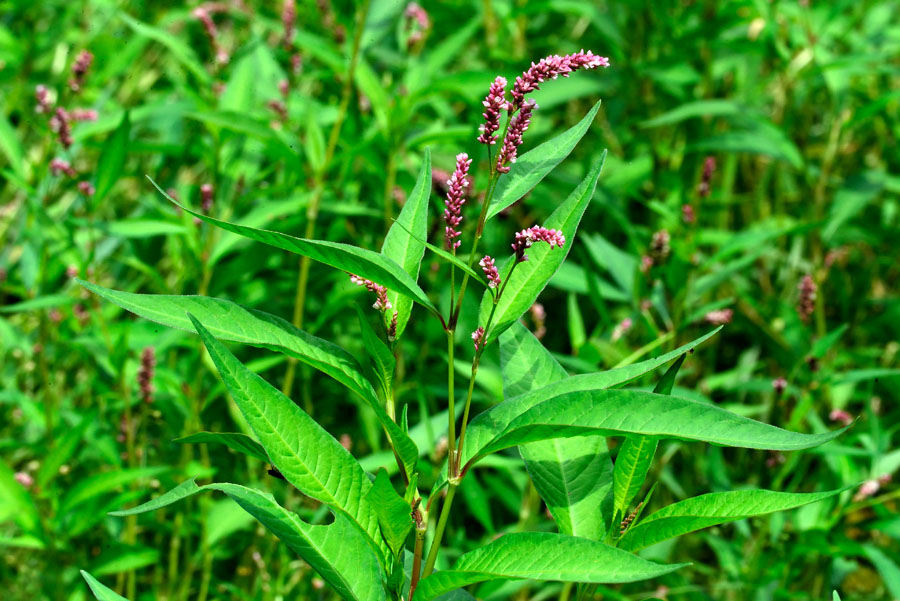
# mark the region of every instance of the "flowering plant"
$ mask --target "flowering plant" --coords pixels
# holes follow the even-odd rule
[[[347,272],[352,283],[366,289],[378,318],[374,328],[364,312],[359,313],[368,369],[340,346],[309,334],[276,316],[244,308],[230,301],[200,296],[153,296],[114,291],[84,281],[84,287],[136,314],[168,326],[196,331],[255,437],[227,433],[200,436],[195,442],[219,443],[272,464],[271,473],[329,508],[335,519],[329,525],[308,524],[263,491],[231,483],[197,484],[193,479],[137,507],[115,513],[124,516],[155,510],[205,490],[223,491],[297,553],[344,599],[428,601],[482,581],[532,579],[566,582],[566,597],[576,586],[578,598],[589,598],[598,585],[656,578],[685,566],[656,564],[635,554],[639,549],[702,528],[811,503],[840,493],[834,490],[806,494],[759,490],[719,492],[681,501],[644,517],[642,511],[654,488],[642,495],[660,438],[699,441],[715,445],[782,451],[806,449],[834,439],[841,431],[807,434],[791,432],[672,394],[675,379],[688,354],[718,330],[653,359],[606,371],[572,376],[519,321],[566,258],[582,216],[592,198],[606,155],[599,156],[581,182],[544,223],[516,232],[506,261],[478,253],[486,223],[529,191],[568,154],[597,113],[597,106],[573,129],[520,157],[519,151],[537,105],[528,95],[550,80],[581,70],[609,66],[608,59],[584,51],[534,62],[510,87],[504,77],[495,78],[484,100],[484,122],[477,140],[485,146],[488,169],[478,216],[466,239],[465,207],[473,189],[472,158],[460,153],[446,187],[443,249],[427,242],[431,162],[427,151],[415,187],[378,252],[335,242],[295,237],[218,220],[203,212],[181,207],[206,223]],[[448,562],[441,552],[456,493],[468,474],[490,455],[516,446],[559,531],[510,533]],[[365,401],[383,429],[391,450],[390,457],[371,476],[343,445],[292,400],[241,363],[223,344],[224,339],[280,352],[330,376]],[[400,352],[399,344],[416,303],[440,323],[447,336],[447,461],[426,494],[423,451],[410,434],[408,405],[401,406],[393,384]],[[473,391],[484,350],[498,343],[505,401],[470,419]],[[475,330],[471,334],[471,365],[464,396],[456,394],[458,333],[466,292],[477,284],[484,288]],[[448,262],[452,292],[442,308],[418,284],[418,274],[426,248]],[[651,392],[621,387],[627,383],[672,362]],[[100,583],[87,576],[98,598],[114,598]],[[607,440],[623,439],[613,460]],[[457,254],[465,241],[471,246],[468,254]]]

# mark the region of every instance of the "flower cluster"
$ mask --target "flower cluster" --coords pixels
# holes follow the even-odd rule
[[[44,114],[49,113],[52,108],[52,104],[49,97],[49,90],[44,84],[38,84],[35,89],[35,99],[36,101],[35,112],[39,114]]]
[[[155,390],[152,384],[153,380],[156,362],[155,351],[153,347],[147,347],[142,351],[140,366],[138,372],[138,380],[140,397],[146,403],[152,403],[153,399],[153,394]]]
[[[815,307],[815,302],[817,294],[817,286],[813,279],[810,275],[806,275],[801,281],[798,287],[799,293],[799,297],[797,307],[797,311],[802,321],[807,321],[814,311]]]
[[[542,241],[548,243],[551,248],[558,247],[563,247],[565,243],[565,238],[562,232],[558,230],[545,228],[541,226],[534,226],[516,233],[514,243],[511,245],[516,257],[516,262],[523,262],[528,260],[525,250],[529,248],[536,242]]]
[[[475,350],[480,352],[484,345],[484,339],[485,331],[483,327],[478,327],[472,334],[471,336]]]
[[[469,184],[467,174],[472,161],[466,153],[459,153],[456,158],[456,169],[447,183],[448,188],[447,197],[445,203],[444,218],[446,223],[445,232],[446,247],[450,250],[454,250],[459,247],[461,241],[455,240],[460,236],[459,227],[462,220],[461,210],[465,200],[464,196],[466,188]]]
[[[293,41],[297,14],[295,0],[284,0],[283,7],[281,15],[283,27],[283,43],[285,47],[289,49],[293,47]]]
[[[57,134],[60,143],[66,150],[72,145],[73,141],[71,135],[71,124],[72,118],[68,111],[62,107],[57,107],[53,117],[51,117],[50,122],[51,130]]]
[[[350,278],[353,283],[360,286],[364,286],[368,290],[376,295],[376,302],[372,305],[374,309],[381,311],[386,312],[392,309],[392,305],[387,298],[387,292],[386,288],[371,281],[352,274],[351,273]]]
[[[516,161],[518,148],[522,143],[524,134],[530,123],[531,115],[534,109],[538,108],[537,104],[532,100],[526,102],[522,105],[521,110],[512,117],[503,145],[498,156],[496,170],[501,173],[508,173],[510,169],[509,165]]]
[[[534,325],[533,335],[539,340],[543,339],[547,332],[546,323],[546,311],[543,305],[539,303],[535,303],[530,306],[529,312]]]
[[[656,232],[652,235],[649,253],[650,257],[655,262],[661,262],[665,260],[670,253],[670,235],[668,231],[664,229]]]
[[[209,6],[202,5],[193,10],[193,16],[200,21],[207,35],[215,55],[215,62],[220,65],[225,65],[230,61],[230,57],[228,53],[220,43],[218,30],[212,18],[212,10]]]
[[[714,326],[729,324],[733,318],[733,310],[727,308],[725,309],[721,309],[710,311],[704,315],[704,321]]]
[[[590,69],[601,66],[608,67],[609,62],[608,58],[595,55],[589,51],[582,51],[565,56],[553,55],[540,60],[537,64],[533,63],[530,68],[517,78],[511,91],[513,100],[511,110],[515,111],[522,107],[525,95],[539,89],[541,83],[550,79],[555,79],[559,76],[568,77],[570,73],[579,69]]]
[[[93,54],[86,50],[82,50],[76,58],[72,66],[73,79],[69,82],[70,89],[74,92],[79,92],[84,82],[84,79],[93,61]]]
[[[71,165],[68,161],[58,158],[53,158],[50,163],[49,168],[52,174],[55,176],[62,174],[72,177],[76,176],[77,174],[76,170]]]
[[[489,256],[484,256],[479,263],[482,268],[490,288],[495,289],[499,287],[501,280],[493,258]]]
[[[701,181],[698,187],[698,193],[701,197],[705,197],[709,196],[711,189],[710,185],[713,174],[715,170],[716,164],[714,157],[710,156],[705,159],[703,167]]]
[[[415,2],[410,2],[406,7],[404,11],[405,25],[408,35],[406,43],[407,49],[411,49],[424,40],[426,32],[430,29],[430,18],[424,8]]]
[[[201,207],[204,212],[209,212],[212,207],[214,196],[214,189],[212,185],[208,183],[206,183],[201,186],[200,190],[201,194]]]
[[[482,103],[485,109],[483,115],[485,122],[480,128],[481,135],[477,138],[480,143],[490,145],[495,145],[498,138],[496,134],[499,128],[500,112],[509,106],[505,98],[505,88],[507,84],[507,80],[501,76],[498,76],[491,85],[487,95]]]

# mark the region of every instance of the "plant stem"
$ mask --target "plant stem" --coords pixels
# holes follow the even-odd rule
[[[324,176],[333,158],[344,120],[347,114],[352,93],[356,67],[358,63],[361,39],[368,13],[370,0],[365,0],[359,8],[352,46],[349,68],[343,85],[341,102],[329,138],[323,162],[315,177],[315,187],[307,211],[307,223],[304,237],[308,239],[315,235],[315,228],[325,183]],[[293,314],[293,323],[298,329],[302,328],[304,315],[310,265],[310,257],[304,256],[300,259]],[[296,370],[297,360],[290,358],[281,392],[290,397]]]
[[[448,449],[450,450],[448,460],[448,474],[451,476],[455,475],[455,451],[456,446],[455,431],[454,366],[454,330],[447,331],[448,343]]]
[[[452,482],[448,485],[448,491],[442,507],[438,523],[423,573],[423,577],[429,576],[433,571],[437,556],[446,526],[454,496],[458,485]]]
[[[410,582],[409,595],[409,599],[412,600],[414,596],[414,593],[420,579],[421,571],[421,564],[424,547],[424,543],[426,532],[426,530],[416,528],[416,534],[414,552],[414,558]]]

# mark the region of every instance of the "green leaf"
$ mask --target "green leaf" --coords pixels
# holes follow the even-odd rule
[[[548,533],[514,533],[503,536],[484,546],[461,556],[450,570],[436,572],[421,581],[416,589],[413,601],[428,601],[452,590],[482,581],[523,579],[610,584],[632,582],[653,578],[669,573],[688,564],[662,565],[653,563],[621,550],[599,542],[563,535]]]
[[[475,417],[468,426],[466,440],[461,457],[463,464],[476,455],[494,438],[506,428],[515,418],[544,400],[549,389],[547,386],[510,398]],[[655,358],[598,373],[573,376],[553,383],[551,388],[559,393],[575,391],[586,387],[595,388],[607,388],[623,384],[652,371],[701,344],[721,330],[721,326],[714,330],[670,352]],[[446,482],[446,467],[433,486],[432,491],[439,490]]]
[[[630,551],[635,551],[665,540],[704,528],[764,514],[791,509],[828,498],[842,493],[845,489],[814,493],[792,493],[763,490],[753,490],[712,493],[684,500],[660,509],[629,528],[618,544],[620,548]]]
[[[99,203],[107,196],[121,176],[129,146],[130,132],[130,114],[126,110],[120,123],[114,132],[108,137],[103,146],[98,163],[95,181],[95,193],[92,202]]]
[[[879,548],[871,544],[867,544],[862,546],[865,556],[870,560],[877,570],[890,594],[891,598],[900,598],[900,566]]]
[[[95,414],[82,416],[78,423],[64,428],[62,434],[55,440],[55,444],[51,451],[45,456],[37,472],[35,480],[40,489],[46,489],[59,473],[59,469],[62,465],[70,462],[75,454],[80,451],[82,447],[81,442],[89,426],[95,422]]]
[[[537,491],[545,502],[561,533],[599,541],[606,533],[606,524],[610,515],[604,516],[603,505],[611,487],[612,466],[605,438],[600,435],[576,439],[556,439],[519,446],[519,450]],[[525,326],[517,322],[500,336],[500,351],[505,397],[511,397],[567,378],[568,374]]]
[[[624,517],[631,503],[641,490],[652,463],[658,444],[656,439],[640,436],[628,436],[620,448],[615,461],[613,478],[614,506],[616,514]],[[687,355],[683,353],[666,372],[654,389],[654,393],[667,395],[671,393],[676,376]]]
[[[643,128],[652,128],[676,124],[688,119],[703,117],[737,116],[746,112],[746,108],[730,100],[722,99],[708,99],[689,102],[656,117],[639,124]]]
[[[80,572],[95,597],[99,601],[128,601],[126,598],[119,595],[112,590],[101,583],[87,572],[81,569]]]
[[[427,236],[429,199],[431,191],[431,157],[430,150],[426,149],[422,165],[414,188],[394,223],[389,230],[382,245],[381,253],[397,263],[417,282],[425,248],[423,241]],[[397,313],[397,338],[404,332],[412,310],[412,302],[408,296],[400,295],[395,291],[389,289],[388,298]]]
[[[797,450],[818,446],[839,436],[846,428],[821,434],[805,434],[788,431],[741,416],[712,405],[696,401],[641,391],[610,389],[588,389],[560,394],[556,383],[540,390],[546,399],[513,420],[504,431],[479,452],[479,457],[507,448],[533,441],[598,434],[608,436],[637,434],[645,436],[707,442],[715,445],[772,450]]]
[[[308,563],[345,599],[357,601],[383,601],[385,597],[381,581],[383,577],[376,554],[371,550],[366,536],[343,513],[335,512],[333,524],[325,526],[314,526],[302,521],[293,513],[285,509],[277,503],[272,495],[238,485],[225,483],[198,486],[192,479],[170,491],[136,508],[112,514],[121,516],[139,514],[165,507],[201,491],[214,490],[224,492]],[[353,487],[352,482],[343,482],[344,486]]]
[[[598,101],[590,111],[574,126],[558,136],[541,144],[518,158],[511,166],[510,172],[500,177],[487,216],[488,220],[523,197],[568,156],[590,127],[602,103]]]
[[[365,399],[375,398],[374,389],[362,373],[361,368],[353,356],[335,344],[302,331],[287,321],[273,315],[244,307],[226,300],[199,296],[145,295],[107,289],[78,279],[82,286],[128,311],[157,323],[189,332],[195,331],[187,313],[195,315],[216,338],[251,345],[276,351],[297,359],[330,376]]]
[[[5,116],[0,116],[0,153],[6,156],[13,171],[20,179],[25,180],[25,166],[24,153],[22,147],[15,130]]]
[[[175,442],[186,444],[206,443],[221,444],[233,450],[255,458],[265,463],[269,463],[269,458],[261,444],[246,434],[236,433],[198,432],[190,435],[174,439]]]
[[[538,244],[529,249],[529,261],[517,264],[504,288],[504,292],[497,303],[494,319],[494,324],[489,331],[489,342],[518,320],[533,304],[546,285],[562,264],[572,247],[576,230],[585,211],[593,196],[606,156],[606,151],[595,162],[582,182],[554,212],[543,225],[548,228],[561,230],[566,238],[565,247],[552,249],[546,244]],[[488,289],[482,298],[480,323],[485,323],[493,305],[493,296]],[[501,274],[507,274],[515,258],[510,256],[499,270]]]
[[[394,261],[382,254],[342,243],[297,238],[281,233],[238,225],[215,219],[182,206],[164,192],[153,180],[148,177],[153,185],[169,200],[194,216],[223,229],[269,245],[302,255],[344,271],[375,282],[399,293],[408,296],[434,313],[438,313],[435,307],[422,290],[404,269]]]
[[[393,392],[393,377],[396,366],[396,359],[390,350],[374,331],[367,318],[358,305],[354,305],[358,315],[365,355],[369,358],[375,375],[385,399],[391,399]]]
[[[164,466],[154,466],[141,468],[121,469],[95,474],[79,480],[76,484],[67,490],[60,503],[58,511],[62,515],[66,515],[79,505],[88,501],[97,500],[98,496],[106,494],[137,480],[153,478],[171,469]]]
[[[203,84],[208,85],[210,81],[210,76],[190,46],[179,38],[162,29],[140,22],[124,12],[119,12],[118,15],[136,34],[155,41],[165,46],[180,63],[185,67]]]
[[[347,515],[366,535],[372,547],[382,558],[386,550],[378,531],[377,515],[364,497],[372,487],[368,477],[350,453],[334,438],[289,398],[242,364],[191,315],[194,326],[201,337],[228,390],[267,453],[272,463],[288,481],[304,494],[327,504],[334,509]]]
[[[377,474],[371,490],[367,493],[367,499],[376,512],[382,535],[396,558],[403,550],[405,541],[414,526],[411,513],[411,506],[399,496],[391,483],[390,478],[384,469],[380,469]]]

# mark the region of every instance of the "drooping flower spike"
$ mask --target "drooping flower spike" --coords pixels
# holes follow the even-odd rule
[[[559,76],[568,77],[570,73],[579,69],[591,69],[597,67],[609,67],[609,62],[608,58],[595,55],[589,51],[582,51],[564,56],[552,55],[542,59],[537,63],[532,63],[531,67],[516,79],[511,91],[512,101],[510,110],[514,112],[523,106],[525,95],[539,89],[541,83],[550,79],[555,79]]]
[[[460,236],[459,226],[462,220],[461,210],[465,200],[465,190],[469,184],[467,174],[472,161],[466,153],[461,153],[456,156],[456,169],[447,182],[448,190],[445,205],[444,218],[446,223],[445,232],[446,245],[448,250],[454,250],[460,246],[460,241],[455,239]]]
[[[392,305],[387,298],[387,291],[385,287],[377,284],[370,280],[365,279],[355,275],[351,274],[350,279],[354,284],[365,287],[376,295],[376,302],[372,305],[374,309],[384,312],[386,312],[392,309]]]
[[[533,110],[538,108],[537,104],[532,100],[526,102],[522,105],[521,110],[512,117],[503,145],[498,156],[496,170],[501,173],[508,173],[510,169],[509,165],[516,161],[518,148],[522,143],[524,133],[528,128]]]
[[[484,339],[485,331],[483,327],[478,327],[471,335],[475,349],[476,351],[480,351],[484,345]]]
[[[534,226],[516,233],[514,243],[511,245],[516,257],[516,262],[523,262],[528,260],[525,250],[529,248],[536,242],[542,241],[548,243],[551,248],[559,247],[563,247],[565,243],[565,238],[562,232],[558,230],[545,228],[541,226]]]

